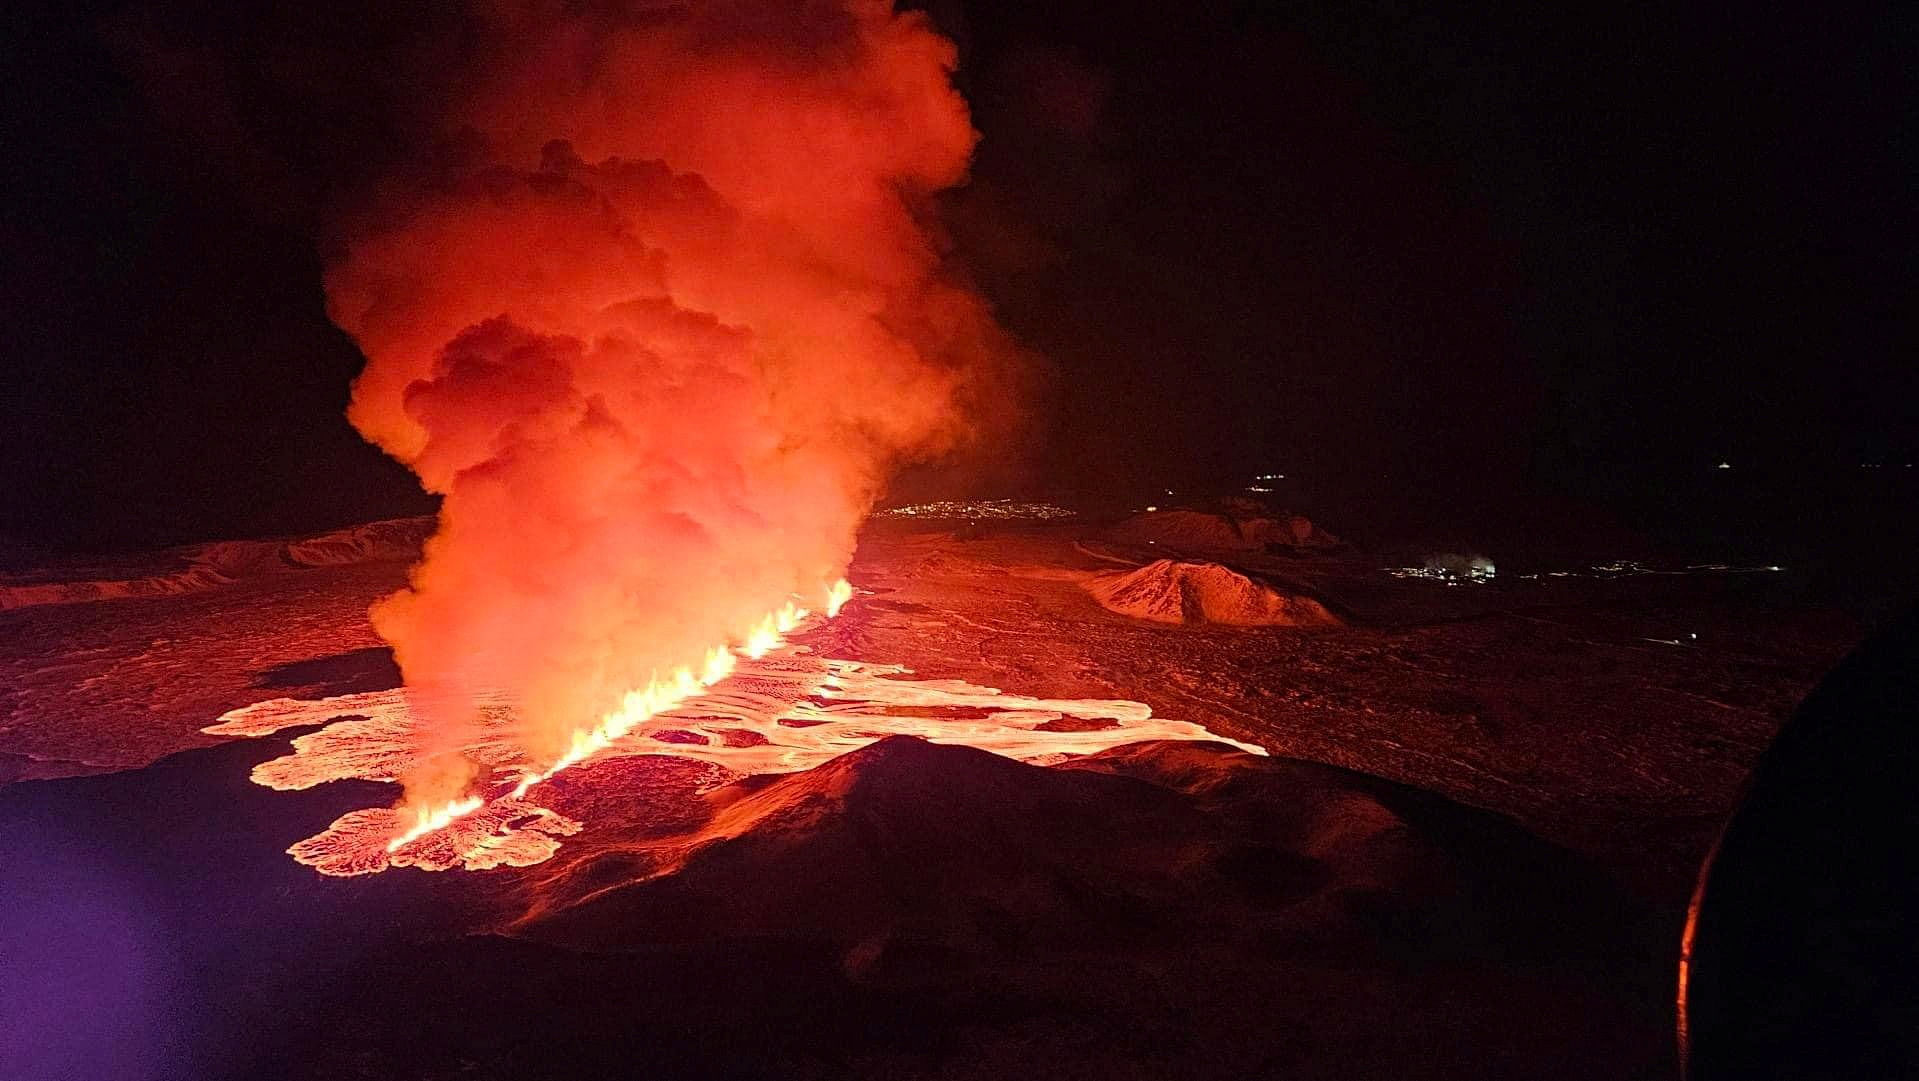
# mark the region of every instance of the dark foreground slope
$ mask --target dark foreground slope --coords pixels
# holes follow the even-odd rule
[[[1140,744],[1050,769],[899,737],[812,770],[689,796],[670,828],[601,818],[551,863],[519,871],[326,880],[292,864],[278,849],[332,811],[340,795],[247,792],[244,760],[272,752],[274,740],[182,753],[142,772],[13,785],[0,793],[7,863],[40,869],[8,880],[13,991],[8,1028],[32,1034],[7,1064],[9,1078],[70,1075],[329,1078],[860,1077],[1657,1077],[1668,1058],[1659,996],[1666,931],[1568,856],[1485,814],[1351,772],[1202,745]],[[670,790],[671,761],[641,758],[597,764],[579,788],[603,806],[622,791]],[[58,836],[87,868],[20,862]],[[80,917],[61,898],[85,898],[105,915]]]

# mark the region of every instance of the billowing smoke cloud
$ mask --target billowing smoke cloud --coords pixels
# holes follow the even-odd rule
[[[466,98],[450,112],[430,169],[394,178],[351,221],[326,281],[331,314],[369,357],[349,409],[352,423],[444,497],[440,526],[408,588],[375,607],[374,623],[394,648],[429,741],[456,747],[481,691],[498,687],[522,699],[531,754],[552,757],[629,690],[733,640],[795,593],[815,604],[848,563],[857,526],[894,468],[963,450],[1003,416],[1023,358],[979,298],[948,269],[931,213],[932,193],[963,181],[976,135],[950,79],[956,51],[923,17],[868,0],[601,5],[493,4],[476,15],[482,57]]]

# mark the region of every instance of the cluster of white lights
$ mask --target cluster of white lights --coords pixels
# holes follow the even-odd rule
[[[1421,566],[1413,567],[1385,568],[1386,573],[1397,578],[1416,578],[1438,581],[1450,586],[1465,584],[1487,584],[1494,580],[1497,572],[1494,564],[1482,558],[1476,558],[1469,561],[1432,560]]]
[[[880,518],[914,518],[973,521],[990,520],[1021,520],[1036,521],[1057,520],[1077,517],[1076,512],[1052,504],[1040,502],[1021,502],[1008,499],[974,501],[939,501],[907,505],[879,511],[873,516]]]

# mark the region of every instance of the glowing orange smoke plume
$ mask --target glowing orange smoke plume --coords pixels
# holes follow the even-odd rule
[[[374,608],[374,624],[395,650],[421,730],[421,766],[404,780],[424,825],[472,800],[473,764],[459,758],[488,691],[514,697],[529,761],[569,763],[605,744],[620,717],[652,711],[719,678],[734,654],[759,657],[804,616],[792,601],[843,575],[858,523],[896,466],[961,449],[1002,399],[1021,356],[976,295],[947,271],[930,217],[932,193],[963,180],[976,134],[950,79],[956,51],[923,17],[868,0],[721,2],[666,7],[495,2],[475,9],[471,92],[443,116],[445,140],[343,223],[341,252],[326,274],[330,313],[368,355],[349,413],[355,425],[443,496],[440,524],[407,588]],[[829,615],[846,599],[837,591],[822,599]]]

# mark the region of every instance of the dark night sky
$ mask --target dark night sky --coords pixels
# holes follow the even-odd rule
[[[940,0],[931,11],[963,47],[962,83],[984,136],[973,186],[949,199],[956,243],[1009,324],[1049,355],[1058,372],[1033,476],[1086,490],[1174,482],[1269,466],[1316,478],[1321,490],[1583,490],[1604,501],[1657,500],[1662,484],[1721,459],[1803,475],[1919,456],[1919,375],[1915,374],[1912,120],[1915,19],[1892,6],[1727,15],[1684,7],[1570,6],[1509,16],[1496,5],[1253,4],[1206,9]],[[446,26],[443,17],[354,2],[333,10],[237,10],[241,5],[12,5],[5,17],[5,230],[0,288],[8,330],[0,393],[5,439],[0,535],[16,542],[97,547],[314,528],[424,508],[407,474],[361,444],[339,415],[359,356],[324,319],[315,238],[327,203],[374,171],[405,128],[407,101],[434,92],[432,72],[397,78],[395,57]]]

